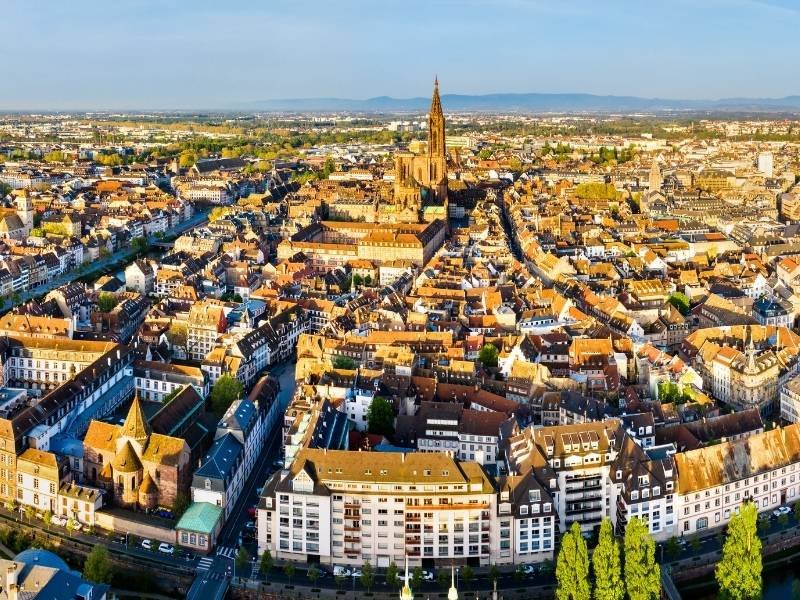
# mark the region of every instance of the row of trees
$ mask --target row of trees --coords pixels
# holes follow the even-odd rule
[[[624,560],[619,541],[615,538],[611,521],[606,519],[601,523],[598,541],[591,559],[593,582],[590,576],[590,562],[587,545],[577,521],[563,536],[556,566],[556,577],[557,581],[556,600],[623,600],[626,594],[632,600],[656,600],[660,594],[660,569],[655,560],[655,544],[648,531],[647,525],[638,518],[633,518],[627,525],[623,542]]]

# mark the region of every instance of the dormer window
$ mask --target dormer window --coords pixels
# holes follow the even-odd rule
[[[211,480],[207,478],[206,478],[204,482],[205,488],[206,490],[210,490],[211,488]]]
[[[616,473],[616,478],[617,480],[621,480],[622,478],[622,472],[621,470],[617,470]]]

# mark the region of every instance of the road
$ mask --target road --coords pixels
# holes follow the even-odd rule
[[[280,384],[280,389],[277,400],[280,406],[278,419],[264,446],[262,452],[217,540],[217,549],[210,562],[202,558],[198,564],[198,579],[200,583],[193,586],[188,597],[198,599],[212,597],[213,593],[207,588],[217,586],[218,582],[234,575],[236,555],[240,546],[239,537],[249,519],[247,509],[257,503],[260,491],[268,476],[274,469],[272,465],[280,455],[281,450],[283,414],[293,395],[296,385],[294,377],[295,371],[295,362],[286,362],[269,370],[272,375],[277,378]],[[250,556],[257,561],[257,542],[243,544]],[[248,578],[252,575],[254,568],[252,564],[241,575]]]
[[[121,261],[133,259],[134,255],[130,247],[124,247],[105,257],[92,262],[86,269],[82,270],[73,269],[54,278],[36,287],[20,293],[21,303],[45,294],[53,289],[72,281],[80,277],[101,273],[107,268]],[[179,235],[188,230],[207,222],[208,213],[204,211],[197,211],[190,219],[167,231],[165,235]],[[153,242],[157,239],[151,235],[149,241]]]

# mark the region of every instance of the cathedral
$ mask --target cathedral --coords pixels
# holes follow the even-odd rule
[[[428,141],[422,152],[416,153],[411,151],[399,152],[395,155],[394,205],[396,211],[395,220],[401,222],[430,222],[438,218],[446,221],[448,208],[448,188],[447,157],[445,141],[445,122],[439,93],[438,78],[435,80],[432,100],[428,118]]]

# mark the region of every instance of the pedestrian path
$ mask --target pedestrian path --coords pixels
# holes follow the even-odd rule
[[[231,559],[235,558],[236,554],[236,548],[234,547],[220,546],[216,551],[217,556],[223,556]]]

